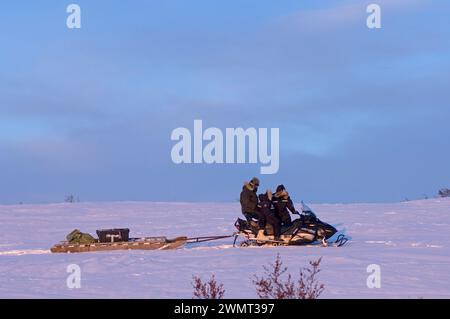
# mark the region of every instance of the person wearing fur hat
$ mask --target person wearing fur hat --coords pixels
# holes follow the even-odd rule
[[[264,215],[257,210],[258,200],[257,192],[260,182],[258,178],[254,177],[250,181],[245,183],[241,192],[240,197],[241,210],[248,222],[253,218],[258,220],[259,232],[263,233],[265,226],[266,221]]]
[[[274,240],[280,240],[281,230],[281,222],[276,215],[272,207],[272,194],[271,190],[267,190],[266,193],[258,195],[259,203],[256,208],[260,214],[264,215],[266,223],[272,226],[274,234]],[[264,239],[264,232],[259,232],[257,238],[258,239]]]
[[[291,218],[290,213],[296,213],[296,210],[290,197],[283,184],[277,186],[275,194],[273,194],[272,201],[276,214],[281,221],[283,226],[289,226],[292,222]]]

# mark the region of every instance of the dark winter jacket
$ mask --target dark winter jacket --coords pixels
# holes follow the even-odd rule
[[[263,216],[264,220],[267,224],[271,225],[273,230],[273,235],[278,239],[281,233],[281,224],[280,220],[276,215],[272,207],[272,195],[267,193],[264,194],[260,194],[259,197],[259,203],[257,207],[257,210],[260,215]]]
[[[250,184],[246,183],[243,187],[242,191],[240,195],[240,201],[242,213],[252,213],[256,212],[257,207],[258,203],[258,198],[256,193],[256,189],[251,186]]]
[[[283,224],[285,224],[289,225],[292,221],[289,212],[293,213],[296,212],[295,208],[291,199],[286,191],[281,191],[283,192],[278,192],[273,195],[272,200],[273,205],[276,213],[281,220]]]
[[[272,205],[272,203],[267,194],[260,194],[258,197],[259,202],[257,206],[257,211],[265,215],[266,216],[273,214]]]

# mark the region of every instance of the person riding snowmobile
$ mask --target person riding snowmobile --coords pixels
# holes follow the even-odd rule
[[[257,220],[259,229],[258,233],[260,237],[264,235],[264,230],[266,222],[264,214],[260,213],[257,208],[258,203],[258,199],[257,192],[260,182],[258,178],[253,177],[250,182],[245,183],[242,190],[240,194],[240,201],[242,214],[243,214],[249,223],[253,218]]]
[[[297,212],[289,195],[284,185],[282,184],[277,186],[275,194],[273,194],[272,201],[277,217],[280,219],[283,226],[291,226],[292,222],[290,214],[291,212],[293,214]]]
[[[272,194],[271,190],[267,190],[266,193],[258,195],[259,203],[257,206],[257,210],[260,214],[264,215],[266,223],[271,225],[273,229],[274,235],[274,240],[280,240],[281,230],[281,222],[275,214],[275,212],[272,208]],[[261,240],[265,238],[264,235],[264,231],[259,230],[258,234],[256,238]]]

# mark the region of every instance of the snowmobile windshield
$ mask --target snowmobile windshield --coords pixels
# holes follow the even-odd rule
[[[301,209],[303,213],[307,213],[308,212],[313,213],[312,209],[308,206],[302,201],[301,204],[302,204],[302,208]]]
[[[301,203],[302,205],[301,210],[303,215],[306,217],[313,219],[317,219],[317,217],[310,207],[308,206],[302,201]]]
[[[302,213],[304,214],[303,215],[309,219],[317,219],[317,216],[311,211],[307,211]]]

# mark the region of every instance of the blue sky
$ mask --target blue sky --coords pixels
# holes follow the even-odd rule
[[[280,127],[280,169],[278,174],[261,176],[263,188],[272,188],[283,182],[297,201],[324,202],[396,201],[434,195],[440,187],[450,187],[450,151],[448,138],[450,131],[450,2],[421,0],[376,1],[382,7],[382,30],[369,30],[366,26],[366,6],[374,1],[180,1],[74,1],[82,8],[82,29],[73,31],[66,28],[66,1],[18,1],[0,6],[0,203],[61,201],[68,193],[78,195],[82,201],[124,200],[233,201],[238,198],[243,181],[258,174],[260,165],[174,165],[170,158],[172,129],[183,126],[192,128],[194,119],[202,119],[205,127]]]

